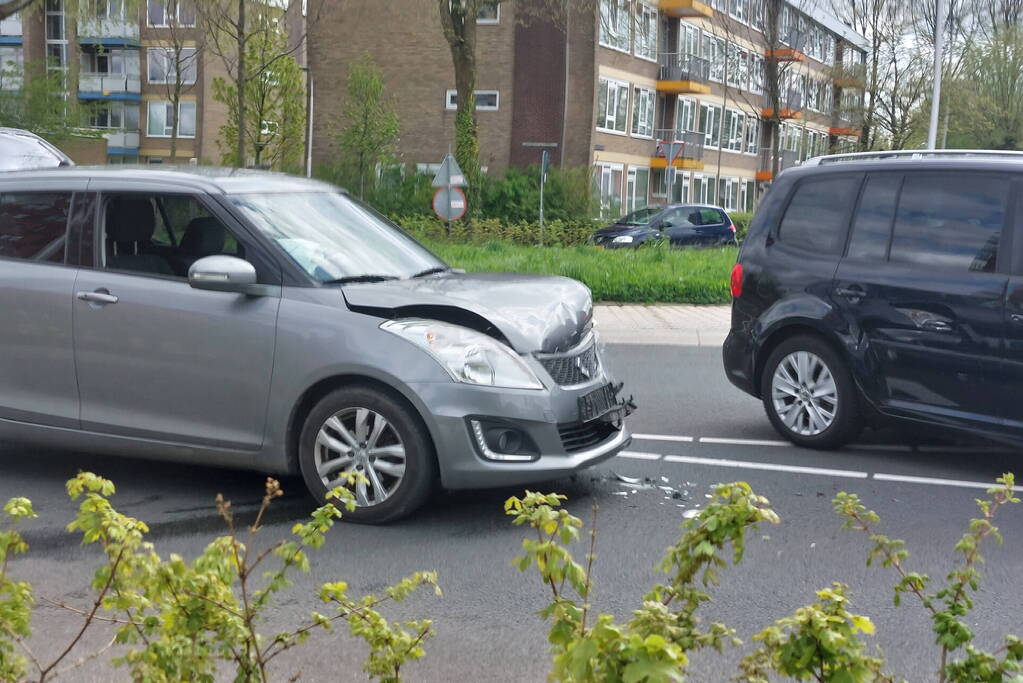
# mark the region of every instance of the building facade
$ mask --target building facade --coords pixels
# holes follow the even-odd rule
[[[215,141],[226,118],[226,107],[213,100],[211,82],[223,68],[219,58],[203,51],[195,12],[185,0],[148,0],[136,11],[127,11],[123,0],[96,0],[91,5],[94,12],[83,18],[69,16],[64,0],[45,0],[41,10],[14,16],[0,22],[0,62],[6,65],[5,73],[23,72],[30,68],[43,68],[61,74],[67,84],[68,94],[83,103],[83,126],[100,131],[107,140],[107,163],[187,163],[193,159],[205,163],[215,163],[221,157]],[[171,155],[171,139],[176,128],[177,136],[175,154]]]
[[[581,2],[558,20],[516,17],[516,8],[533,0],[486,5],[477,25],[477,104],[482,164],[492,173],[537,163],[543,148],[551,153],[555,165],[591,167],[604,213],[610,216],[668,200],[716,203],[733,210],[750,210],[775,172],[809,157],[854,147],[859,131],[856,116],[862,105],[866,40],[808,0],[599,0],[596,7]],[[418,0],[353,0],[344,4],[312,1],[307,53],[315,80],[314,161],[328,164],[339,154],[332,140],[349,64],[365,51],[373,55],[396,102],[402,126],[401,160],[429,172],[452,145],[455,107],[454,72],[435,6]]]

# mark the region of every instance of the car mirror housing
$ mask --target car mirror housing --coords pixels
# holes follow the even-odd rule
[[[256,270],[252,264],[242,259],[233,256],[215,255],[199,259],[193,263],[189,269],[188,278],[191,287],[197,289],[256,295],[264,294],[264,287],[258,284]]]

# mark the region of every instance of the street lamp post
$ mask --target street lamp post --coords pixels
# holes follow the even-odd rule
[[[944,27],[946,20],[946,0],[936,0],[934,58],[934,75],[930,116],[930,123],[928,135],[928,149],[932,150],[936,149],[937,131],[939,115],[943,57]]]

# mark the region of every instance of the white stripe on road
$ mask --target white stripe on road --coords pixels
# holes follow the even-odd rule
[[[620,457],[643,460],[659,460],[663,457],[661,454],[631,451],[622,451],[617,455]]]
[[[948,479],[879,473],[874,473],[873,478],[877,480],[895,482],[925,484],[969,488],[973,488],[986,490],[992,488],[997,488],[999,485],[993,482],[988,483],[969,481]],[[1015,487],[1018,491],[1021,487]]]
[[[758,470],[787,472],[805,474],[862,479],[868,478],[868,473],[860,471],[810,467],[757,462],[672,455],[665,455],[664,461],[669,462],[726,467]]]
[[[737,445],[750,446],[787,447],[793,447],[792,443],[787,441],[773,440],[734,439],[734,438],[700,437],[699,443],[710,444]]]
[[[672,442],[683,442],[690,443],[694,441],[694,437],[690,436],[661,435],[659,434],[633,434],[633,438],[639,440],[665,441]]]

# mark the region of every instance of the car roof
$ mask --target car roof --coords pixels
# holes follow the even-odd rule
[[[102,181],[104,185],[123,183],[125,191],[158,191],[170,188],[189,191],[201,191],[214,194],[321,192],[338,192],[343,190],[324,182],[281,173],[260,170],[201,166],[163,166],[155,168],[151,165],[119,165],[115,166],[82,166],[67,168],[8,172],[0,175],[0,183],[7,181],[46,181],[49,187],[55,181],[80,182],[84,180]]]
[[[723,212],[727,211],[724,208],[716,205],[705,204],[681,203],[675,203],[666,206],[665,209],[687,208],[708,209],[718,210]]]
[[[905,151],[856,153],[825,156],[812,158],[799,165],[785,170],[778,176],[789,178],[819,173],[859,171],[956,170],[1018,172],[1023,171],[1023,152],[995,150],[907,150]]]
[[[0,127],[0,149],[4,149],[4,157],[0,166],[0,171],[7,172],[14,172],[26,169],[38,169],[75,166],[73,161],[65,154],[51,143],[32,132],[21,129],[6,127]],[[20,166],[11,167],[11,165],[20,163]]]

